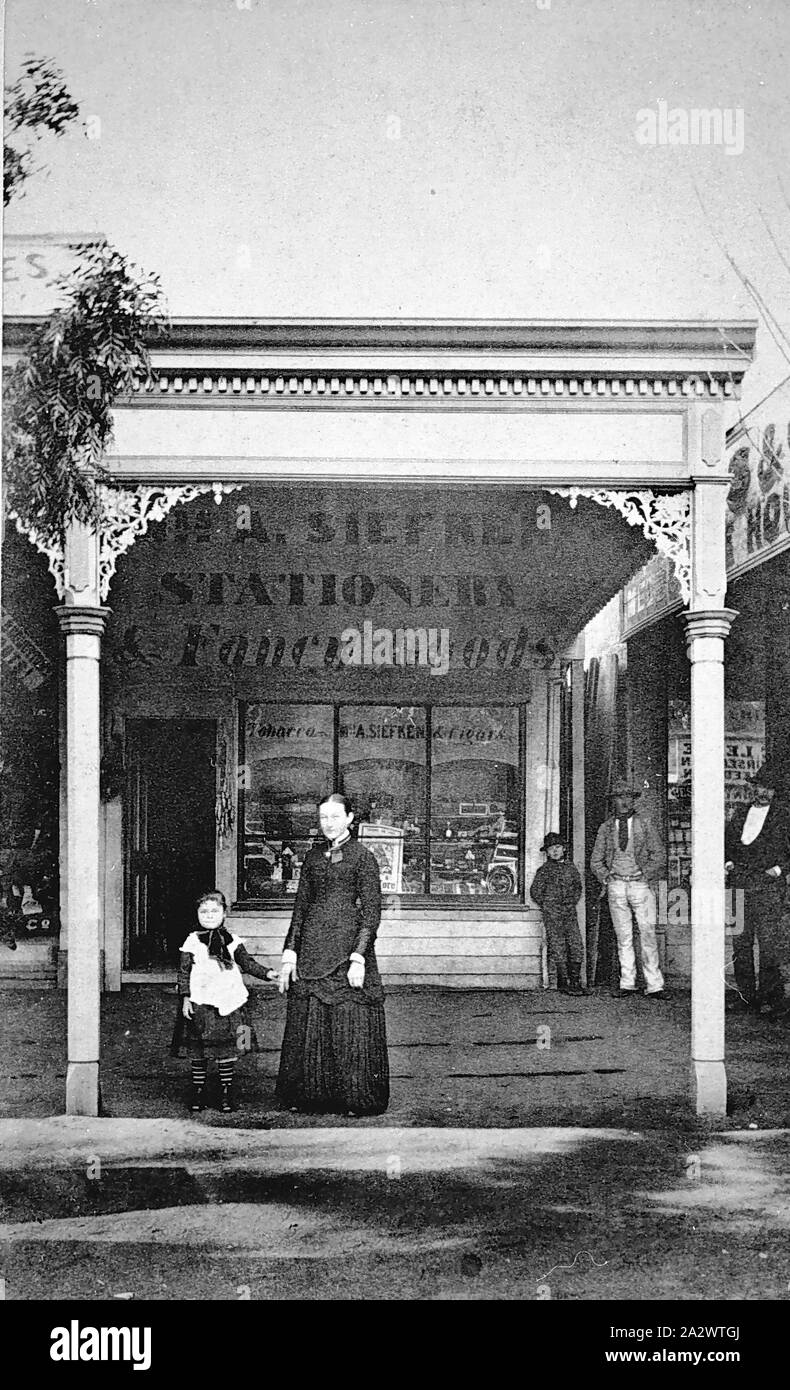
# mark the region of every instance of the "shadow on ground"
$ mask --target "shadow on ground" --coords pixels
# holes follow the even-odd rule
[[[790,1285],[787,1136],[712,1136],[692,1150],[682,1136],[617,1134],[592,1136],[578,1132],[544,1137],[518,1157],[497,1156],[436,1172],[429,1155],[411,1172],[408,1151],[366,1171],[256,1171],[256,1157],[103,1167],[98,1178],[76,1168],[3,1175],[3,1269],[7,1299],[134,1297],[153,1299],[563,1299],[568,1300],[783,1299]]]

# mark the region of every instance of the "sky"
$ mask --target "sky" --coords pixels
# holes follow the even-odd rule
[[[102,232],[136,263],[159,274],[172,315],[508,318],[754,318],[759,311],[724,255],[729,251],[790,338],[789,0],[295,0],[6,0],[5,82],[12,81],[25,51],[54,59],[81,109],[81,126],[41,145],[36,160],[45,166],[6,215],[6,233]],[[762,323],[756,362],[746,378],[744,405],[758,402],[790,369]],[[693,111],[721,112],[720,143],[700,143]]]

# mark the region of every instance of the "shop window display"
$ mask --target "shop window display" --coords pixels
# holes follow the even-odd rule
[[[520,886],[518,840],[519,710],[509,707],[434,707],[432,714],[431,765],[431,894],[460,894],[507,897],[517,895]]]
[[[295,891],[305,853],[317,835],[317,802],[337,784],[355,804],[359,837],[378,858],[384,893],[412,896],[516,897],[522,888],[519,824],[520,713],[518,707],[340,705],[253,705],[242,706],[240,740],[243,755],[240,776],[240,897],[250,900],[278,900]]]
[[[360,837],[378,858],[384,891],[421,895],[425,890],[425,853],[427,762],[426,737],[426,709],[417,707],[343,706],[340,710],[338,760],[339,781],[355,807]]]
[[[318,834],[317,805],[333,788],[334,747],[332,706],[313,705],[276,705],[249,703],[242,713],[240,740],[242,757],[239,778],[243,833],[240,861],[240,897],[251,899],[280,899],[296,891],[303,859]]]

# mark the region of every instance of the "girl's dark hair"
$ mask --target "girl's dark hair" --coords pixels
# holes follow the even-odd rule
[[[320,800],[319,807],[330,802],[341,804],[344,808],[345,814],[347,815],[352,813],[354,809],[351,799],[343,793],[333,792]]]
[[[224,894],[218,889],[206,890],[198,896],[195,902],[195,907],[196,911],[203,903],[210,901],[218,902],[222,907],[226,915],[228,911],[228,904]]]

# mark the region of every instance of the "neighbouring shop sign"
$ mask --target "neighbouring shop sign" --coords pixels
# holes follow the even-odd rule
[[[448,672],[517,672],[550,665],[554,658],[553,637],[545,617],[546,572],[566,573],[572,561],[574,515],[566,507],[558,523],[542,494],[523,494],[518,504],[491,492],[477,507],[432,491],[406,494],[377,489],[373,506],[367,493],[336,490],[329,495],[295,487],[276,489],[248,488],[217,506],[210,499],[175,508],[120,564],[112,595],[113,630],[109,640],[113,660],[126,667],[169,667],[186,671],[257,670],[421,672],[438,688]]]
[[[107,238],[101,233],[54,234],[34,235],[6,234],[3,244],[3,311],[5,316],[48,314],[55,306],[57,299],[56,280],[74,270],[78,246],[103,244]]]
[[[789,379],[760,404],[728,436],[728,467],[731,479],[727,503],[726,536],[726,566],[730,578],[790,545],[790,383]],[[626,639],[640,629],[682,606],[682,598],[671,562],[656,554],[621,591],[621,614],[622,636]]]
[[[728,452],[728,466],[732,481],[728,495],[727,538],[727,573],[735,574],[790,544],[790,381],[782,385],[744,419],[731,436],[731,446]]]
[[[657,555],[629,581],[621,592],[621,631],[624,638],[630,635],[649,622],[653,622],[682,604],[682,596],[673,566],[665,557]]]

